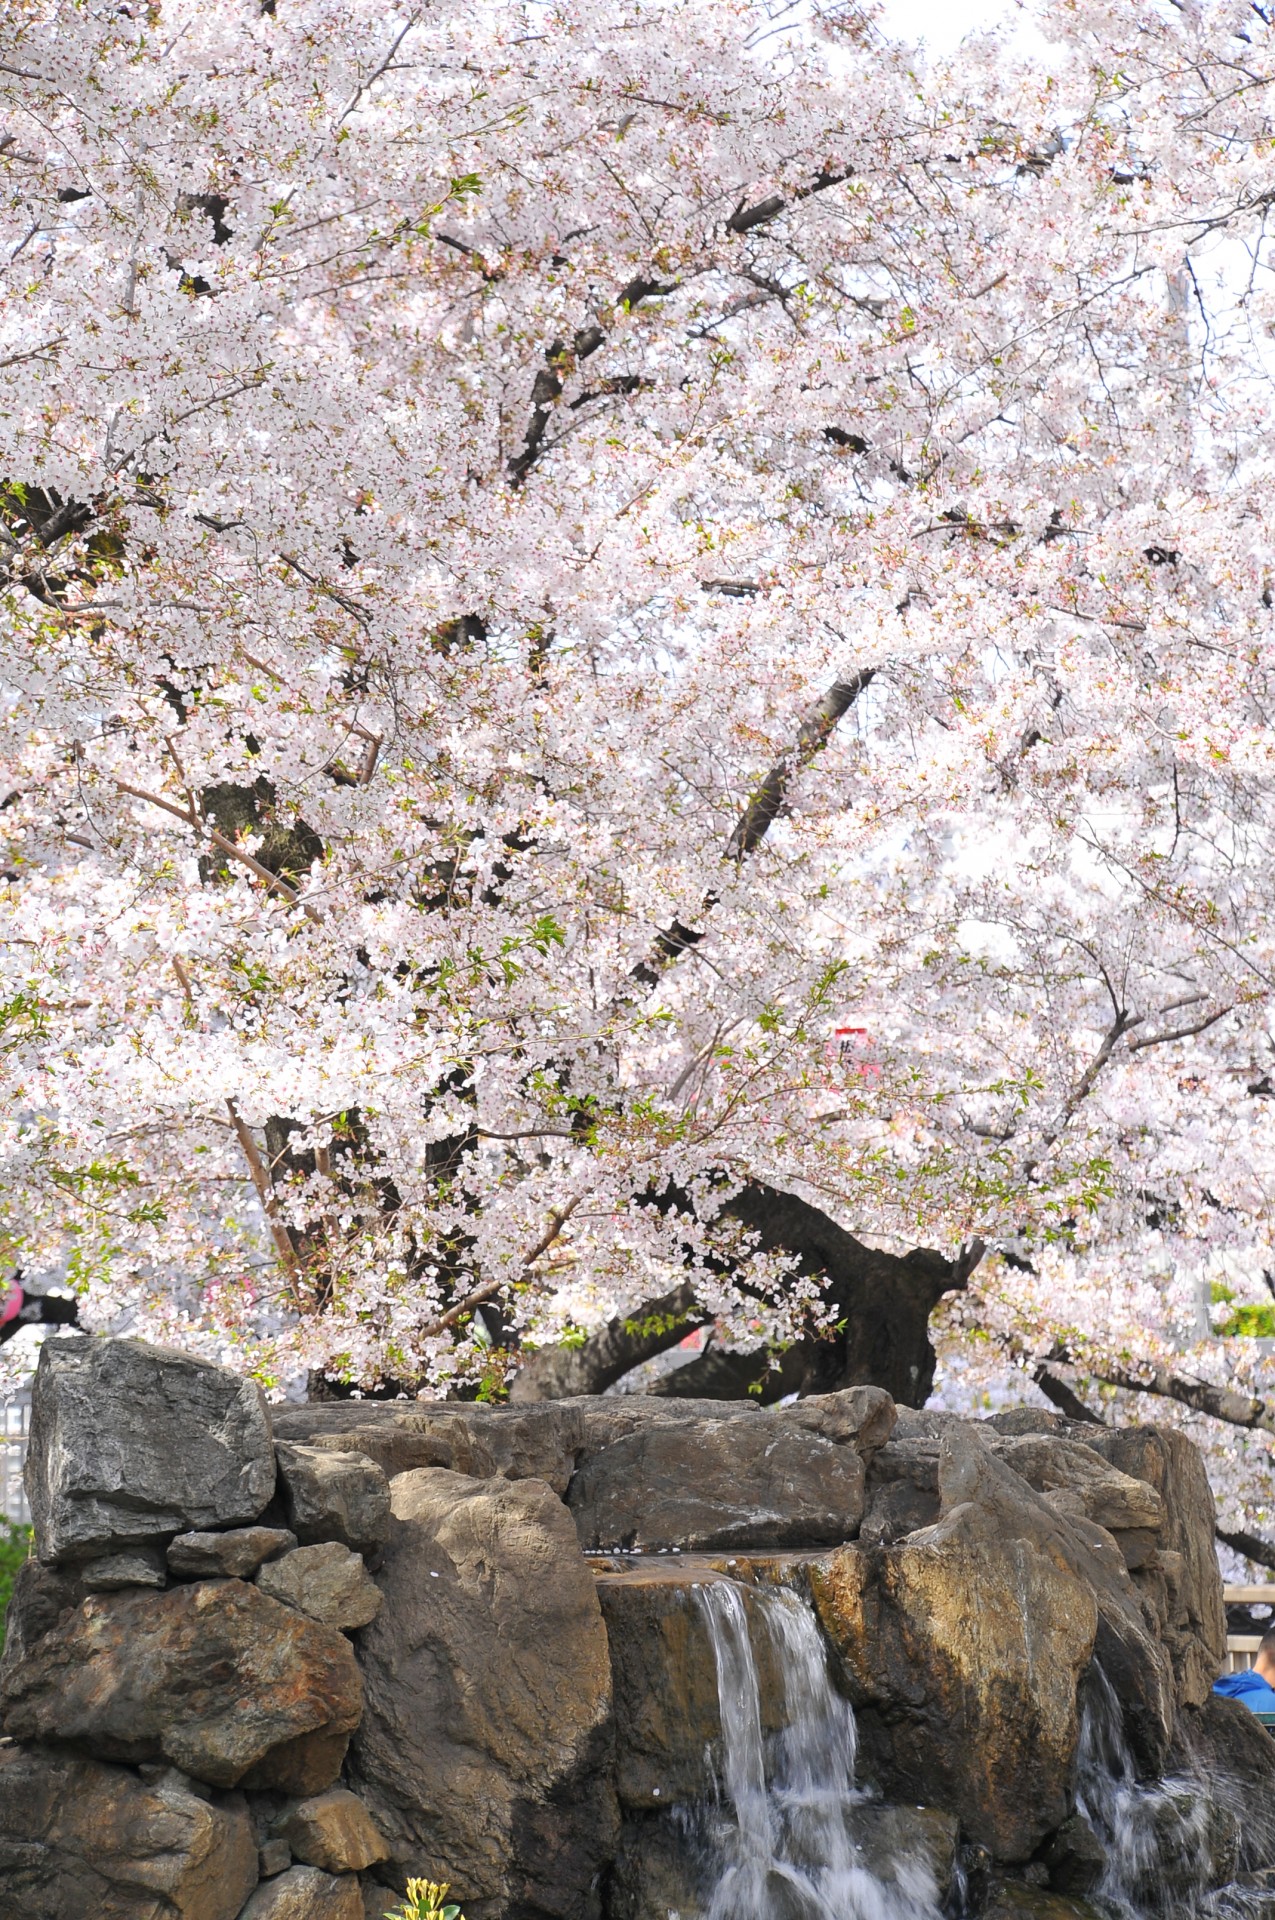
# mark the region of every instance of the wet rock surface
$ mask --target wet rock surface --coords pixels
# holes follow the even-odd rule
[[[275,1484],[274,1456],[266,1407],[259,1388],[225,1369],[180,1353],[126,1340],[100,1340],[84,1334],[45,1342],[34,1381],[26,1483],[41,1559],[58,1563],[81,1562],[196,1528],[235,1525],[255,1520],[270,1500]]]
[[[162,1595],[139,1591],[91,1597],[7,1673],[0,1701],[5,1732],[21,1740],[60,1742],[104,1759],[135,1763],[164,1759],[211,1785],[230,1787],[250,1776],[254,1785],[288,1787],[297,1776],[297,1746],[323,1754],[321,1787],[333,1780],[362,1704],[358,1672],[347,1640],[238,1581],[179,1586]]]
[[[126,1769],[85,1760],[0,1748],[0,1911],[13,1920],[186,1920],[235,1920],[257,1880],[257,1857],[248,1814],[240,1795],[204,1796],[173,1772],[148,1785]]]
[[[537,1481],[475,1480],[440,1469],[422,1469],[397,1477],[391,1486],[396,1523],[377,1579],[386,1604],[359,1640],[367,1708],[350,1756],[349,1778],[392,1848],[397,1872],[449,1881],[469,1920],[521,1910],[583,1920],[598,1909],[598,1880],[613,1848],[616,1817],[611,1771],[611,1678],[606,1635],[592,1573],[581,1558],[569,1514],[550,1488]]]

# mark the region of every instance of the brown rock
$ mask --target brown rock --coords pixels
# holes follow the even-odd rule
[[[324,1625],[341,1630],[353,1630],[366,1626],[379,1613],[383,1600],[360,1555],[334,1541],[301,1547],[260,1568],[255,1582],[261,1591]]]
[[[1147,1426],[1121,1429],[1095,1429],[1091,1444],[1116,1468],[1151,1485],[1162,1497],[1166,1517],[1160,1532],[1160,1561],[1134,1573],[1135,1585],[1164,1620],[1164,1640],[1171,1658],[1179,1706],[1200,1707],[1206,1702],[1225,1658],[1225,1617],[1215,1541],[1216,1511],[1203,1460],[1194,1443],[1176,1429]]]
[[[1009,1441],[1000,1456],[1038,1492],[1045,1494],[1065,1489],[1078,1495],[1085,1518],[1111,1531],[1140,1527],[1157,1533],[1165,1520],[1164,1501],[1154,1487],[1113,1467],[1089,1446],[1043,1436],[1027,1436]]]
[[[995,1878],[990,1883],[987,1903],[983,1912],[983,1920],[1102,1920],[1097,1910],[1081,1899],[1007,1879]]]
[[[595,1453],[587,1454],[571,1483],[567,1497],[585,1550],[812,1546],[850,1539],[858,1529],[865,1505],[865,1466],[854,1444],[838,1442],[816,1428],[782,1419],[782,1409],[746,1417],[719,1417],[709,1421],[648,1421]]]
[[[958,1421],[945,1431],[940,1447],[939,1479],[943,1515],[948,1516],[959,1503],[971,1503],[982,1515],[982,1525],[996,1539],[1023,1537],[1035,1541],[1053,1558],[1076,1574],[1095,1596],[1099,1617],[1094,1651],[1123,1706],[1126,1733],[1144,1775],[1160,1772],[1171,1735],[1174,1713],[1174,1689],[1171,1661],[1111,1534],[1078,1514],[1059,1513],[1056,1496],[1039,1496],[991,1450],[978,1426]]]
[[[256,1881],[257,1857],[247,1808],[240,1795],[197,1795],[172,1771],[147,1785],[125,1769],[87,1760],[0,1748],[0,1913],[15,1920],[202,1920],[234,1920]]]
[[[348,1774],[392,1848],[398,1872],[449,1881],[469,1920],[520,1912],[583,1920],[597,1911],[597,1880],[613,1849],[616,1815],[610,1776],[610,1665],[598,1597],[566,1509],[546,1485],[534,1480],[472,1480],[438,1468],[400,1475],[391,1485],[396,1525],[378,1578],[387,1605],[359,1639],[367,1703]]]
[[[1020,1495],[1028,1510],[1017,1515],[955,1500],[940,1523],[890,1548],[844,1548],[811,1570],[817,1608],[842,1661],[868,1759],[889,1797],[937,1804],[959,1815],[965,1830],[1002,1860],[1024,1860],[1068,1814],[1078,1731],[1076,1685],[1093,1647],[1098,1617],[1093,1595],[1052,1536],[1060,1523],[1017,1478],[1002,1468],[1009,1494]],[[972,1434],[968,1443],[990,1462],[985,1446]]]
[[[940,1512],[938,1481],[939,1441],[931,1439],[892,1440],[877,1452],[868,1466],[867,1503],[858,1538],[866,1545],[887,1545],[938,1520]]]
[[[322,1451],[309,1446],[280,1443],[276,1448],[280,1485],[289,1526],[303,1544],[337,1541],[358,1552],[373,1551],[386,1538],[390,1523],[389,1488],[384,1474],[373,1461],[358,1453]]]
[[[262,1882],[243,1909],[240,1920],[365,1920],[364,1902],[356,1875],[331,1876],[311,1866],[292,1867],[277,1877]]]
[[[656,1810],[695,1800],[703,1793],[710,1765],[721,1775],[721,1725],[715,1660],[704,1616],[695,1602],[691,1581],[706,1582],[718,1576],[698,1560],[692,1569],[660,1559],[597,1574],[597,1589],[607,1630],[614,1695],[617,1793],[625,1811]],[[756,1612],[752,1587],[741,1586],[757,1668],[763,1733],[774,1734],[783,1725],[783,1690],[771,1635],[755,1629]]]
[[[322,1451],[362,1451],[391,1478],[400,1472],[436,1465],[475,1478],[543,1479],[562,1496],[574,1469],[578,1440],[578,1420],[568,1408],[548,1402],[523,1408],[419,1401],[403,1403],[342,1403],[280,1408],[273,1415],[277,1440],[303,1443]]]
[[[182,1578],[251,1577],[263,1563],[289,1551],[297,1545],[296,1536],[286,1529],[263,1526],[256,1526],[219,1532],[188,1532],[177,1537],[167,1548],[167,1566],[172,1573]]]
[[[331,1771],[314,1784],[329,1785],[362,1707],[359,1677],[348,1641],[238,1581],[179,1586],[162,1595],[136,1590],[86,1599],[55,1635],[45,1636],[5,1678],[4,1729],[21,1740],[58,1741],[104,1758],[134,1763],[162,1759],[215,1786],[230,1787],[252,1774],[252,1784],[289,1787],[299,1774],[297,1748],[317,1742]]]
[[[281,1831],[297,1860],[335,1874],[362,1871],[389,1858],[389,1849],[367,1809],[355,1794],[343,1788],[334,1788],[302,1802],[289,1813]]]

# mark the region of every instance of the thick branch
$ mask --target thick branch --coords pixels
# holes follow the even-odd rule
[[[1150,1367],[1142,1374],[1112,1364],[1090,1366],[1092,1377],[1122,1389],[1174,1400],[1197,1412],[1241,1428],[1275,1433],[1275,1410],[1269,1403],[1208,1382],[1171,1374],[1166,1368]],[[1056,1351],[1049,1357],[1065,1364],[1080,1364],[1067,1353]]]
[[[1216,1531],[1216,1538],[1229,1549],[1256,1564],[1275,1569],[1275,1545],[1246,1532],[1231,1532],[1218,1527]],[[1275,1599],[1275,1587],[1271,1593]]]
[[[676,1345],[689,1331],[704,1324],[707,1316],[696,1307],[692,1283],[685,1282],[664,1295],[643,1305],[633,1316],[615,1318],[578,1348],[557,1347],[542,1349],[531,1356],[515,1379],[509,1396],[512,1401],[546,1400],[601,1393],[636,1366]]]
[[[794,776],[804,769],[826,744],[834,729],[875,676],[876,669],[869,666],[833,683],[826,693],[801,714],[793,744],[774,762],[734,825],[723,856],[738,867],[759,846],[785,804]],[[676,920],[658,934],[648,955],[631,970],[630,978],[643,987],[654,987],[667,967],[702,939],[702,932]],[[711,913],[720,895],[710,889],[701,903],[701,914]]]

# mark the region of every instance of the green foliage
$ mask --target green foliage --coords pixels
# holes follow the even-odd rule
[[[438,1884],[420,1879],[409,1879],[404,1905],[386,1917],[386,1920],[463,1920],[459,1904],[444,1904],[449,1887],[447,1883]]]
[[[1214,1281],[1211,1286],[1211,1300],[1214,1305],[1230,1305],[1232,1309],[1225,1319],[1215,1325],[1214,1332],[1221,1337],[1248,1337],[1275,1338],[1275,1302],[1233,1305],[1234,1291],[1223,1282]]]
[[[4,1643],[4,1621],[14,1581],[20,1568],[28,1557],[31,1549],[32,1533],[30,1528],[10,1525],[0,1520],[0,1650]]]

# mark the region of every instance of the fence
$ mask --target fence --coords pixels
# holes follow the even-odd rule
[[[29,1388],[22,1388],[0,1398],[0,1516],[11,1522],[29,1524],[30,1517],[25,1495],[22,1476],[31,1417],[31,1398]]]

